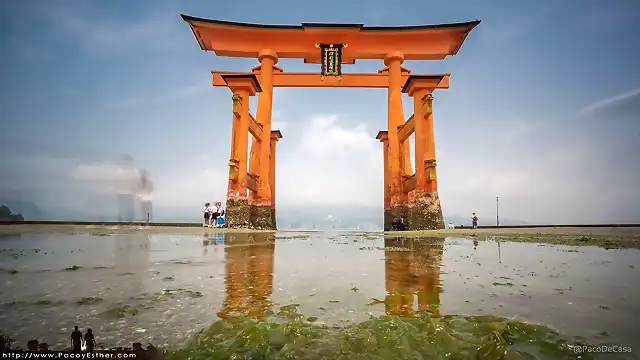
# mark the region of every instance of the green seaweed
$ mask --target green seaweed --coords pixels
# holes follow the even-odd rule
[[[101,232],[97,231],[95,232],[91,232],[90,235],[95,236],[110,236],[111,234],[107,232]]]
[[[343,327],[331,327],[315,322],[317,318],[304,316],[298,312],[295,304],[283,307],[264,322],[247,317],[233,317],[215,322],[195,336],[185,348],[169,352],[167,358],[172,360],[227,359],[387,359],[533,359],[541,358],[592,359],[591,354],[578,354],[574,347],[587,345],[577,339],[562,335],[547,327],[494,316],[462,316],[452,315],[434,317],[424,314],[414,317],[381,316],[371,318],[364,322]]]
[[[54,303],[50,300],[39,300],[34,302],[34,305],[51,305]]]
[[[96,304],[103,301],[103,299],[98,297],[82,297],[81,299],[76,302],[76,304],[81,305],[91,305]]]
[[[135,307],[128,305],[125,305],[113,308],[112,308],[106,311],[105,314],[111,317],[120,318],[122,318],[128,316],[134,316],[138,314],[140,310],[136,307]]]
[[[160,292],[155,294],[155,298],[158,300],[169,297],[171,297],[179,295],[185,295],[188,297],[194,298],[198,298],[203,297],[203,295],[200,291],[188,290],[179,288],[177,289],[164,289],[164,290]]]

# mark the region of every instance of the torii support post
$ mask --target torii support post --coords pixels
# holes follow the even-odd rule
[[[248,135],[250,130],[254,131],[261,130],[260,126],[250,125],[255,122],[249,111],[249,98],[262,90],[255,75],[250,75],[225,75],[224,79],[233,94],[233,115],[231,149],[231,154],[229,162],[229,176],[226,206],[226,223],[229,228],[245,228],[251,225],[250,210],[247,195],[248,188],[255,188],[255,182],[247,172],[248,140]]]
[[[265,135],[265,139],[258,139],[254,136],[251,148],[250,172],[256,174],[257,190],[250,194],[249,200],[251,216],[251,227],[255,229],[272,230],[276,229],[274,202],[272,198],[274,194],[275,180],[270,174],[272,172],[270,158],[272,147],[272,136],[267,137],[271,132],[271,124],[274,82],[274,74],[283,71],[276,64],[279,58],[274,50],[262,49],[258,55],[259,65],[251,70],[257,74],[262,91],[258,96],[258,102],[256,114],[257,121],[260,125]]]
[[[441,229],[445,228],[442,211],[437,189],[436,161],[432,97],[434,78],[428,75],[421,76],[409,76],[402,90],[413,98],[414,108],[414,114],[407,124],[412,120],[412,126],[415,133],[415,186],[413,199],[408,204],[407,216],[411,225],[411,230]]]
[[[384,210],[383,217],[384,227],[384,231],[391,231],[392,227],[393,217],[390,210],[390,182],[389,159],[389,154],[388,131],[379,131],[376,137],[383,145],[383,150],[384,182]]]
[[[403,190],[403,181],[404,177],[412,172],[409,155],[409,143],[399,140],[397,129],[404,123],[404,118],[402,102],[403,73],[408,71],[401,66],[404,61],[404,53],[397,51],[385,56],[384,63],[387,67],[379,72],[387,72],[389,77],[388,90],[388,136],[388,143],[389,145],[388,156],[390,176],[390,201],[389,212],[393,218],[405,218],[407,206],[408,196]]]
[[[269,207],[270,211],[271,228],[275,230],[277,229],[276,214],[275,201],[276,165],[276,145],[277,141],[283,137],[281,132],[278,130],[272,130],[270,140],[269,165],[269,182],[271,185],[270,189],[271,193],[271,202]]]

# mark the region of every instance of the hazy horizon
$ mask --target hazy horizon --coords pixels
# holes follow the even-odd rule
[[[482,220],[495,217],[495,197],[500,197],[500,216],[535,223],[640,223],[640,46],[640,1],[628,0],[509,1],[505,0],[444,2],[400,1],[391,6],[380,0],[363,3],[332,0],[301,5],[288,0],[274,0],[264,9],[257,0],[250,0],[240,7],[233,3],[153,1],[0,1],[2,60],[0,94],[0,199],[17,199],[41,206],[78,212],[109,213],[113,188],[108,184],[121,155],[129,154],[138,169],[147,169],[152,186],[154,208],[192,208],[197,215],[203,202],[226,198],[232,102],[229,89],[211,87],[210,70],[250,71],[257,59],[222,58],[201,50],[180,14],[244,22],[298,24],[305,22],[361,23],[367,25],[448,24],[479,19],[483,22],[468,36],[458,54],[441,61],[404,62],[413,74],[451,72],[451,88],[433,93],[439,193],[445,215],[466,217],[476,211]],[[382,212],[383,194],[382,146],[375,138],[377,131],[387,129],[387,101],[385,89],[278,89],[274,93],[273,126],[285,136],[277,144],[276,201],[279,207],[378,207]],[[320,66],[286,58],[277,64],[287,72],[320,72]],[[343,67],[344,72],[375,72],[384,66],[383,61],[361,61]],[[404,97],[405,118],[411,116],[413,104]]]

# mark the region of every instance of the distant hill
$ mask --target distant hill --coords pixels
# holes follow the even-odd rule
[[[0,205],[3,205],[9,208],[12,213],[17,214],[21,214],[25,220],[46,220],[47,217],[43,211],[37,206],[33,203],[28,201],[24,201],[12,199],[0,199]]]
[[[24,217],[20,214],[13,213],[10,208],[4,205],[0,205],[0,221],[24,221]]]

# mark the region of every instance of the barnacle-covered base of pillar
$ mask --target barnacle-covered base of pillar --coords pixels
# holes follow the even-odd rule
[[[231,228],[248,228],[251,226],[250,217],[251,214],[249,205],[248,200],[244,199],[241,200],[227,199],[226,206],[225,215],[225,219],[226,227]]]
[[[391,211],[388,209],[384,211],[383,218],[383,227],[384,231],[389,231],[393,230],[392,225],[393,227],[393,217]]]
[[[275,226],[275,210],[273,206],[268,206],[250,205],[250,210],[251,228],[258,230],[277,230]]]
[[[275,206],[271,207],[271,209],[272,214],[271,215],[272,223],[272,228],[275,230],[277,230],[277,222]]]
[[[441,205],[438,197],[428,193],[420,193],[416,192],[414,201],[408,209],[407,216],[410,220],[411,225],[410,230],[440,230],[445,229],[445,227]]]

